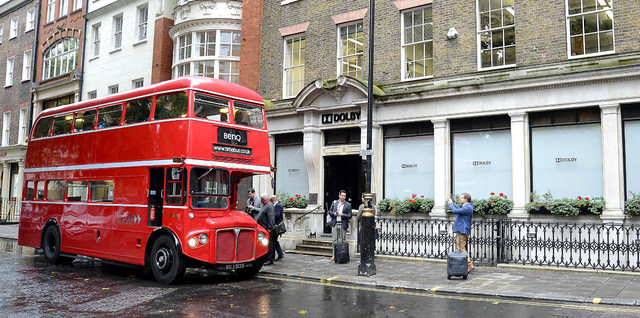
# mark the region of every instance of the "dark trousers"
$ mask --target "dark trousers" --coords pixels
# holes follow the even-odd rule
[[[268,262],[273,262],[275,258],[275,249],[278,235],[276,234],[274,230],[271,230],[269,239],[268,252],[265,261]]]
[[[275,245],[275,251],[276,251],[278,256],[284,257],[284,253],[283,253],[282,249],[278,240],[280,236],[281,235],[277,235]]]

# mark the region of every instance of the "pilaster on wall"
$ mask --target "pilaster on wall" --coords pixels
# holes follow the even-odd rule
[[[9,162],[5,162],[2,166],[3,171],[2,176],[2,185],[1,196],[3,200],[3,202],[8,202],[8,199],[10,195],[10,168],[11,164]]]
[[[525,112],[517,112],[508,114],[511,118],[511,137],[512,159],[512,189],[514,206],[509,216],[512,218],[527,218],[530,216],[525,209],[525,205],[529,200],[530,187],[529,178],[529,139],[528,120]]]
[[[432,217],[446,217],[446,212],[445,208],[446,200],[451,193],[451,172],[450,149],[450,123],[448,119],[444,118],[431,120],[434,126],[434,206],[430,214]]]
[[[321,191],[320,186],[321,180],[320,176],[323,171],[320,168],[322,167],[321,142],[321,131],[316,127],[310,126],[306,126],[303,130],[303,148],[308,177],[309,187],[309,195],[315,194],[317,198],[317,204],[321,206],[324,195],[320,195]],[[306,117],[309,114],[305,114]]]
[[[622,126],[621,109],[619,104],[607,104],[600,106],[601,110],[601,123],[602,135],[603,157],[603,170],[604,198],[606,202],[606,206],[601,216],[602,221],[622,222],[625,217],[623,209],[624,201],[624,181],[623,162],[622,139]]]

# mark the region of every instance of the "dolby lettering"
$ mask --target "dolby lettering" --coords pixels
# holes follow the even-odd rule
[[[329,124],[343,122],[358,120],[360,119],[361,112],[359,111],[354,111],[352,112],[333,113],[327,114],[322,114],[322,124]]]
[[[558,157],[560,158],[555,158],[555,162],[557,163],[561,163],[576,162],[577,160],[578,159],[574,157],[570,158],[562,158]]]

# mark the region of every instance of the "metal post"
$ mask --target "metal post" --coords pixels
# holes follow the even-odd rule
[[[369,17],[368,74],[367,86],[368,90],[367,99],[367,152],[365,165],[366,183],[366,189],[363,214],[361,220],[361,247],[361,259],[358,268],[358,275],[363,276],[371,276],[376,274],[376,267],[374,262],[375,240],[375,219],[373,211],[372,198],[371,173],[372,161],[372,122],[373,100],[373,72],[374,50],[374,26],[375,0],[370,0]]]

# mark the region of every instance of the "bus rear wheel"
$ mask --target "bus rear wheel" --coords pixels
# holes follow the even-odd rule
[[[166,235],[163,235],[156,240],[153,245],[151,255],[151,268],[155,278],[161,283],[170,284],[179,280],[183,277],[186,269],[186,262],[183,255],[178,250],[173,238]]]
[[[60,251],[61,243],[60,233],[57,227],[52,225],[47,227],[44,233],[42,241],[42,247],[44,254],[45,258],[49,263],[54,264],[63,264],[67,265],[71,263],[74,259],[73,257],[69,257],[60,255]]]

